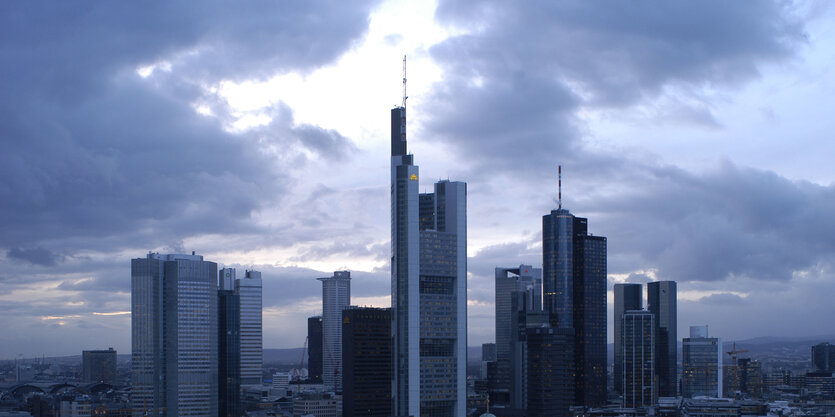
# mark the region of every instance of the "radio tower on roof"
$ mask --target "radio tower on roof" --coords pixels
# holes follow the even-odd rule
[[[402,107],[405,108],[406,106],[407,95],[406,90],[406,80],[407,82],[406,73],[406,55],[404,55],[403,62],[403,92]]]

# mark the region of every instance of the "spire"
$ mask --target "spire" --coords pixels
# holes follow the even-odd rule
[[[561,165],[558,165],[558,209],[561,209]]]
[[[403,62],[403,93],[402,106],[405,110],[407,97],[406,90],[406,80],[407,82],[406,73],[406,55],[404,55]]]

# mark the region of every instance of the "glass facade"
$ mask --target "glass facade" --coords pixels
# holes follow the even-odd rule
[[[350,303],[350,271],[335,271],[332,277],[318,278],[322,283],[323,287],[322,301],[323,305],[322,325],[323,331],[323,369],[322,378],[324,386],[337,392],[342,392],[342,312]]]
[[[677,287],[675,281],[656,281],[647,284],[647,309],[654,315],[656,328],[656,344],[655,348],[656,358],[656,370],[658,377],[658,390],[659,396],[668,397],[677,397]]]
[[[707,326],[690,326],[690,337],[682,339],[682,396],[686,398],[692,398],[696,396],[704,396],[720,398],[722,394],[722,347],[721,339],[708,337]]]
[[[95,382],[103,382],[112,385],[117,385],[117,352],[111,348],[108,350],[87,350],[83,351],[82,356],[83,361],[82,368],[82,381],[90,383]]]
[[[262,302],[262,281],[260,272],[248,270],[243,278],[235,279],[235,289],[240,297],[240,339],[241,385],[260,385],[262,381],[263,343]]]
[[[633,310],[625,312],[622,316],[623,378],[622,382],[623,392],[623,407],[630,408],[637,408],[648,407],[656,404],[658,395],[657,388],[658,384],[655,366],[655,331],[656,327],[653,314],[645,310]]]
[[[241,383],[240,296],[233,290],[220,289],[218,293],[218,354],[219,358],[218,371],[218,412],[220,417],[238,417],[242,414],[241,401]],[[221,271],[222,276],[225,271]]]
[[[466,277],[467,269],[466,246],[466,183],[442,181],[435,184],[434,193],[418,194],[418,167],[413,164],[413,156],[406,153],[406,109],[399,106],[391,111],[392,135],[391,182],[392,244],[392,315],[394,371],[392,385],[395,416],[464,416],[466,412]]]
[[[496,345],[496,386],[491,389],[491,404],[499,406],[504,405],[509,405],[511,396],[510,392],[513,386],[519,386],[523,381],[511,381],[511,352],[514,343],[518,343],[518,331],[514,326],[512,316],[515,312],[512,308],[514,293],[521,292],[526,299],[526,309],[532,311],[542,311],[542,270],[528,265],[521,265],[513,268],[495,268],[495,323]]]
[[[628,284],[614,284],[614,315],[613,319],[614,335],[614,353],[613,376],[614,388],[617,393],[623,395],[623,357],[622,334],[622,323],[623,315],[626,311],[643,309],[642,294],[642,288],[641,284],[626,283]]]
[[[543,284],[545,309],[551,314],[551,319],[557,328],[573,328],[574,340],[575,397],[573,405],[591,407],[603,405],[606,400],[606,304],[607,242],[605,237],[588,235],[587,219],[573,216],[568,210],[558,209],[543,217]]]
[[[322,382],[323,351],[322,338],[323,338],[322,319],[321,315],[308,318],[308,375],[311,382]]]
[[[574,359],[572,347],[573,343],[572,332],[571,328],[559,328],[537,327],[526,329],[527,357],[526,373],[527,377],[527,417],[538,417],[568,416],[574,393],[571,384],[566,382],[572,379]]]
[[[131,394],[134,416],[216,416],[218,412],[218,381],[217,264],[203,260],[199,255],[169,255],[149,254],[146,258],[132,259],[132,348],[134,386]]]
[[[350,307],[343,310],[342,333],[344,363],[343,367],[344,371],[343,410],[342,417],[366,416],[375,417],[388,417],[392,415],[391,387],[392,361],[391,342],[391,309]]]

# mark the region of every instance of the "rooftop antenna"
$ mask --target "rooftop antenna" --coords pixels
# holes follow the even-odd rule
[[[404,55],[403,62],[403,97],[402,106],[405,110],[407,97],[406,90],[406,80],[407,82],[406,73],[406,55]]]
[[[561,209],[561,165],[558,165],[558,209]]]

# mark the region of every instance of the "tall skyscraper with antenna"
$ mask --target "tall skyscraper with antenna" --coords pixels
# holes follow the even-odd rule
[[[606,307],[607,245],[606,237],[590,235],[588,231],[588,219],[575,216],[561,206],[561,170],[560,166],[559,175],[558,207],[543,217],[543,288],[545,309],[550,313],[552,326],[563,328],[572,328],[574,332],[574,352],[575,386],[574,406],[598,406],[604,404],[606,399],[606,336],[607,332]]]
[[[391,110],[391,152],[392,330],[394,360],[392,394],[395,416],[447,416],[464,417],[466,413],[466,349],[467,345],[466,280],[466,184],[462,182],[442,181],[435,184],[433,193],[419,194],[419,170],[412,155],[407,152],[406,129],[406,61],[404,56],[402,105]]]

